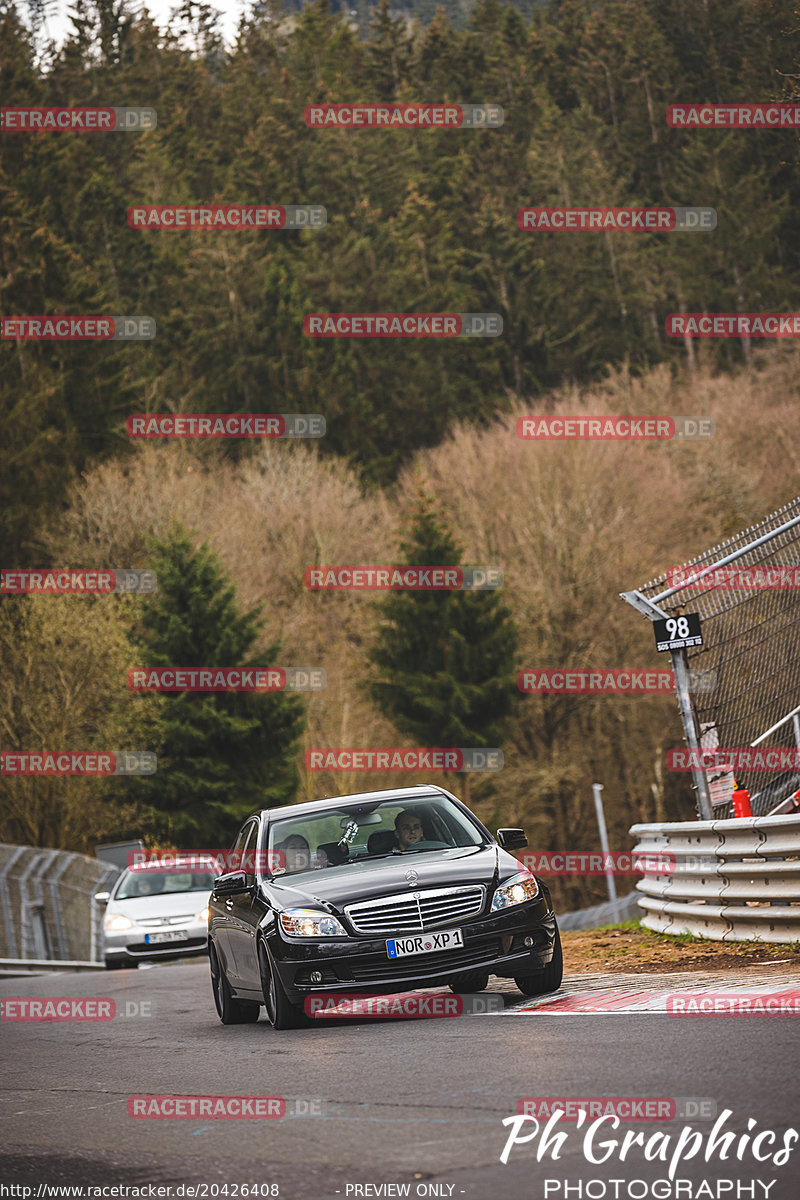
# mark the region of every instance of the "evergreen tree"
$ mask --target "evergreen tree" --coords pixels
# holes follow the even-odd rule
[[[497,592],[443,591],[393,592],[378,606],[382,616],[377,642],[368,654],[377,674],[368,686],[375,704],[400,732],[413,738],[417,745],[442,748],[501,745],[509,733],[516,689],[513,677],[518,641],[510,611]],[[407,540],[401,542],[402,563],[418,566],[458,566],[463,554],[430,496],[420,492],[412,511]],[[469,799],[469,774],[463,774],[463,793]]]
[[[199,693],[179,692],[152,697],[160,707],[162,735],[157,773],[142,783],[149,802],[163,818],[163,833],[184,846],[228,846],[242,821],[254,808],[289,803],[296,797],[297,777],[294,755],[306,719],[300,697],[282,692]],[[235,590],[207,543],[195,550],[185,531],[177,527],[163,542],[156,544],[154,563],[159,589],[157,596],[143,606],[141,626],[135,637],[140,664],[153,667],[272,667],[281,647],[276,641],[260,654],[251,654],[262,627],[259,607],[242,613],[235,601]]]

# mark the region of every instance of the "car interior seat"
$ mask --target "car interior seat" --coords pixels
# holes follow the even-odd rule
[[[373,854],[388,853],[393,849],[397,848],[397,841],[394,832],[389,830],[379,830],[369,835],[367,846],[369,854]]]
[[[348,860],[349,854],[347,847],[342,848],[338,843],[330,842],[318,845],[317,850],[317,855],[326,859],[328,865],[340,865]]]

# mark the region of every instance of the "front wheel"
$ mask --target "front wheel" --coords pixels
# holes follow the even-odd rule
[[[216,1010],[222,1023],[227,1025],[256,1022],[259,1018],[260,1006],[258,1002],[239,1000],[233,997],[228,981],[213,944],[209,944],[209,954],[212,986]]]
[[[561,985],[563,977],[563,955],[559,929],[556,925],[556,928],[552,961],[542,971],[530,976],[515,977],[515,983],[522,994],[528,996],[535,996],[547,994],[556,991]]]
[[[283,987],[264,938],[260,938],[258,944],[258,959],[267,1020],[277,1030],[302,1027],[310,1022],[301,1007],[290,1002]]]

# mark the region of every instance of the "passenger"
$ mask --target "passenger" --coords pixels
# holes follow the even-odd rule
[[[309,844],[305,838],[297,833],[289,836],[276,847],[284,852],[286,860],[286,871],[291,872],[309,869],[311,862],[311,857]]]

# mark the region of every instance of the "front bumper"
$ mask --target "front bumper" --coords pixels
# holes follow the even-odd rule
[[[287,940],[275,930],[269,940],[273,960],[289,1000],[298,1005],[307,995],[336,992],[396,992],[415,987],[444,985],[456,975],[477,970],[502,977],[528,976],[542,971],[552,959],[557,919],[545,894],[536,900],[513,909],[470,919],[457,925],[463,932],[464,946],[454,950],[389,959],[385,939],[363,936],[344,941],[333,939],[304,944],[299,940]],[[311,971],[322,972],[323,981],[311,984]],[[532,939],[532,945],[525,945],[525,939]]]
[[[132,962],[150,960],[166,960],[207,953],[207,926],[205,922],[194,921],[181,926],[155,927],[136,925],[131,929],[113,932],[103,932],[104,959],[115,962]],[[167,931],[179,931],[186,935],[182,940],[150,944],[145,942],[145,936]]]

